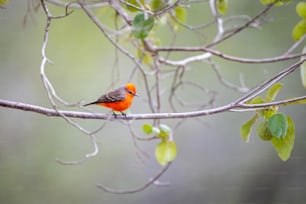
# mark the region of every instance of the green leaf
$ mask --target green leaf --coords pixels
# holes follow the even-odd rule
[[[9,1],[10,0],[0,0],[0,6],[2,6],[6,5]]]
[[[125,0],[126,2],[126,4],[130,4],[131,5],[126,5],[127,10],[131,11],[132,12],[136,12],[141,10],[144,5],[145,1],[144,3],[144,0]]]
[[[272,106],[274,107],[269,107],[269,108],[264,110],[260,110],[261,114],[265,119],[269,119],[271,116],[275,115],[278,111],[278,106]]]
[[[263,98],[259,96],[252,99],[252,100],[247,102],[247,104],[261,104],[265,102]],[[265,115],[266,111],[267,110],[257,110],[259,111],[255,111],[261,116],[264,117],[266,114]]]
[[[153,60],[151,53],[144,51],[143,50],[139,48],[137,51],[137,54],[138,58],[142,60],[142,62],[145,62],[143,63],[148,64],[152,62]]]
[[[132,33],[136,38],[140,39],[144,39],[148,36],[154,25],[154,17],[147,14],[146,15],[143,13],[139,13],[141,14],[137,14],[134,19],[132,25]]]
[[[160,134],[160,129],[156,127],[154,127],[153,126],[152,131],[155,136],[159,136]]]
[[[173,161],[176,157],[177,153],[177,149],[176,145],[174,141],[163,141],[157,145],[155,151],[155,155],[156,159],[160,165],[165,165],[169,162]]]
[[[163,132],[164,132],[168,134],[171,132],[171,128],[168,126],[164,124],[160,124],[159,127],[162,133]]]
[[[151,7],[152,11],[157,11],[162,9],[165,8],[166,4],[167,3],[163,0],[152,0],[151,3]]]
[[[299,21],[294,28],[292,32],[292,36],[295,41],[298,41],[306,32],[306,19],[303,19]]]
[[[179,7],[175,7],[174,12],[175,10],[175,16],[179,22],[184,23],[186,22],[187,14],[186,9],[182,7],[178,6]]]
[[[252,100],[247,102],[247,104],[259,104],[264,103],[264,99],[263,98],[259,96],[260,97],[256,97],[252,99]]]
[[[168,140],[171,133],[171,128],[168,126],[164,124],[161,124],[159,125],[160,133],[158,136],[163,140],[166,141]]]
[[[301,76],[302,83],[305,89],[306,87],[306,61],[304,61],[300,68]],[[306,45],[303,50],[303,53],[306,53]],[[302,58],[302,59],[306,58],[305,56],[300,58]]]
[[[240,130],[240,134],[242,138],[245,142],[249,142],[249,141],[251,130],[254,124],[258,118],[258,115],[257,114],[254,116],[249,120],[241,126]]]
[[[187,13],[185,8],[178,6],[176,8],[175,6],[174,13],[174,18],[177,20],[175,20],[172,18],[170,18],[170,22],[173,27],[174,30],[178,30],[182,28],[182,25],[179,23],[185,23],[187,18]]]
[[[264,5],[270,4],[274,2],[276,0],[261,0],[261,3]]]
[[[306,104],[306,99],[300,99],[302,100],[293,101],[295,102],[290,102],[286,103],[286,105],[293,104]]]
[[[306,2],[304,2],[300,1],[296,6],[296,11],[299,16],[305,19],[306,17]]]
[[[277,1],[275,5],[278,6],[282,6],[284,4],[282,0],[275,0]]]
[[[276,96],[279,92],[282,87],[282,84],[281,83],[277,83],[275,84],[271,87],[269,89],[266,94],[266,102],[270,102],[274,100]]]
[[[220,14],[223,15],[227,12],[228,6],[228,1],[226,0],[217,0],[216,3],[217,9]]]
[[[292,150],[294,146],[295,130],[294,126],[294,122],[289,116],[287,117],[288,129],[285,137],[277,138],[278,137],[273,137],[271,141],[279,157],[284,161],[288,160],[290,157]]]
[[[285,3],[288,3],[292,1],[290,0],[261,0],[261,3],[265,5],[270,4],[276,2],[275,6],[276,5],[277,6],[281,6]]]
[[[143,132],[147,134],[151,134],[153,132],[152,128],[153,129],[152,125],[148,124],[144,124],[143,127]]]
[[[266,119],[270,118],[273,115],[277,113],[278,109],[278,108],[276,105],[275,107],[271,107],[267,109],[263,110],[261,110],[255,111],[261,116],[265,118]],[[253,98],[250,102],[249,100],[248,104],[261,104],[265,102],[265,100],[261,97],[257,97],[255,98]]]
[[[287,132],[288,126],[287,119],[286,115],[282,113],[277,113],[279,114],[273,114],[275,115],[271,116],[267,122],[268,129],[269,129],[271,133],[274,137],[281,138],[285,137]]]
[[[271,140],[273,136],[268,128],[267,123],[265,120],[264,122],[262,122],[257,125],[256,132],[257,134],[262,140],[267,141]]]

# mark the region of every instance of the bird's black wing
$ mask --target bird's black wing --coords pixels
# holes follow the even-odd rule
[[[124,87],[120,87],[122,88],[119,88],[115,90],[111,91],[108,93],[102,96],[98,99],[96,103],[102,103],[117,102],[121,101],[125,99],[126,91]]]
[[[114,90],[106,94],[101,96],[100,98],[95,101],[84,105],[84,106],[93,105],[91,104],[106,103],[117,102],[121,101],[125,99],[125,96],[127,92],[124,86]]]

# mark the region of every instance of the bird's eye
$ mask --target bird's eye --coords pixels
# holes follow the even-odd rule
[[[135,95],[132,91],[128,91],[129,94],[134,95]]]

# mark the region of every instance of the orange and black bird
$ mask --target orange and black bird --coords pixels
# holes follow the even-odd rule
[[[122,115],[126,115],[123,112],[131,106],[134,96],[137,96],[136,92],[136,88],[134,84],[130,83],[127,83],[127,84],[121,87],[111,91],[103,95],[95,101],[84,105],[84,106],[93,105],[93,104],[101,106],[112,109],[113,113],[115,116],[114,111],[120,112]]]

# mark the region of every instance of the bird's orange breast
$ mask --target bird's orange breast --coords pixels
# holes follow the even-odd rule
[[[125,99],[120,101],[114,102],[99,103],[96,105],[98,105],[112,109],[114,111],[119,111],[119,112],[123,111],[127,109],[131,106],[133,98],[133,96],[129,94],[126,94],[126,95]]]

